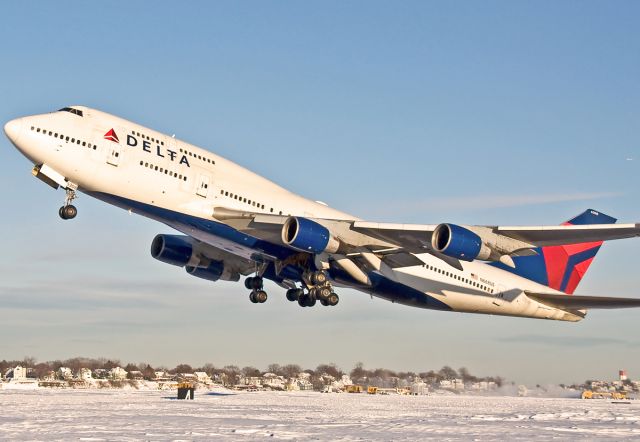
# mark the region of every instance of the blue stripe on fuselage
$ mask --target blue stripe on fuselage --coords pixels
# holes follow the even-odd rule
[[[118,207],[134,212],[163,223],[197,239],[201,240],[213,245],[218,244],[220,239],[242,246],[248,250],[246,258],[251,259],[251,252],[260,252],[282,260],[299,253],[286,247],[268,242],[243,233],[223,223],[194,216],[144,203],[114,195],[100,192],[85,192],[93,197]],[[398,303],[417,307],[440,310],[453,310],[448,305],[418,290],[391,280],[375,272],[368,273],[373,287],[367,287],[359,284],[346,274],[333,267],[329,272],[334,279],[345,281],[354,288],[373,293],[377,296]],[[286,277],[294,277],[290,272],[297,273],[288,265]],[[265,277],[276,280],[280,279],[277,275],[269,273]],[[202,238],[203,234],[212,236],[215,241],[208,241]]]
[[[225,240],[244,247],[251,251],[261,252],[282,260],[299,253],[286,247],[256,238],[241,232],[223,223],[194,216],[144,203],[114,195],[100,192],[86,192],[91,196],[121,208],[134,212],[163,223],[195,238],[210,243],[205,239],[201,239],[202,234],[211,235],[217,239]],[[217,245],[216,241],[211,245]]]

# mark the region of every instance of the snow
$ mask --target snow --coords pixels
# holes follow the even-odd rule
[[[210,440],[217,437],[235,440],[275,439],[296,440],[520,440],[640,438],[640,403],[616,404],[603,400],[501,397],[449,396],[408,396],[353,394],[325,394],[314,392],[211,392],[197,390],[195,401],[175,400],[174,392],[160,391],[111,390],[39,390],[0,390],[0,440]]]

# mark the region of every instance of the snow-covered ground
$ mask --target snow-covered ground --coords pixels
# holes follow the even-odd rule
[[[196,401],[181,401],[173,399],[173,392],[105,390],[0,390],[0,440],[206,440],[225,438],[233,440],[271,439],[314,440],[518,440],[640,438],[640,403],[616,404],[602,400],[496,397],[444,396],[385,396],[361,394],[324,394],[312,392],[279,393],[267,392],[219,394],[196,391]]]

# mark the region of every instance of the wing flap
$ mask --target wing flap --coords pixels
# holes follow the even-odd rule
[[[525,294],[530,298],[548,306],[564,310],[604,309],[631,308],[636,307],[640,307],[640,298],[634,298],[607,297],[595,296],[565,295],[537,292],[525,291]]]

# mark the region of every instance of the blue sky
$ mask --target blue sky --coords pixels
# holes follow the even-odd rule
[[[626,221],[639,221],[640,42],[638,2],[212,2],[6,2],[0,36],[3,68],[0,72],[0,121],[80,103],[105,110],[205,147],[304,195],[367,219],[398,222],[504,224],[558,224],[590,206]],[[74,222],[62,222],[56,213],[64,197],[31,177],[29,163],[3,138],[1,178],[3,250],[0,260],[0,359],[31,355],[41,360],[87,355],[171,365],[182,362],[265,366],[273,362],[312,366],[331,361],[348,370],[360,360],[368,367],[423,370],[449,365],[484,375],[499,374],[520,382],[566,382],[613,377],[619,367],[640,379],[640,341],[637,337],[638,310],[592,311],[585,321],[575,324],[433,312],[393,305],[354,291],[342,290],[340,307],[305,309],[289,304],[276,286],[269,286],[269,303],[251,305],[241,284],[205,282],[151,259],[148,248],[154,235],[168,228],[82,196],[78,203],[80,214]],[[581,294],[637,296],[638,242],[630,239],[605,245],[578,290]]]

